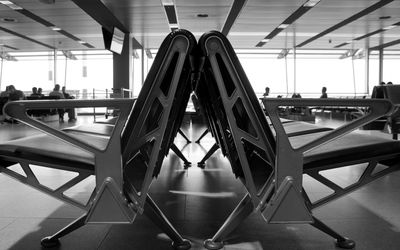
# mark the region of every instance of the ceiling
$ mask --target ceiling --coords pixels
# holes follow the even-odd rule
[[[189,30],[198,37],[209,30],[224,30],[235,48],[254,49],[282,49],[294,47],[308,49],[353,49],[366,48],[400,50],[400,0],[322,0],[312,7],[303,7],[308,0],[166,0],[173,3],[179,27]],[[11,0],[22,9],[13,10],[5,4],[0,4],[0,43],[3,51],[13,52],[22,51],[69,50],[104,49],[101,27],[117,27],[125,32],[129,32],[135,48],[141,47],[154,49],[158,47],[167,33],[171,32],[164,4],[159,0]],[[51,30],[52,26],[60,27],[60,31]],[[209,17],[198,17],[198,14],[207,14]],[[282,24],[288,24],[284,29],[278,27]],[[384,29],[394,24],[397,25],[388,30]]]

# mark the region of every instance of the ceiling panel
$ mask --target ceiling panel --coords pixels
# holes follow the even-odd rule
[[[339,23],[353,15],[378,2],[378,0],[323,0],[267,43],[260,49],[275,49],[292,48],[302,42]],[[306,2],[306,0],[247,0],[246,4],[240,13],[228,36],[235,48],[254,49],[256,44],[267,35]],[[146,48],[157,48],[170,30],[161,0],[102,0],[102,2],[119,21],[131,32],[131,36]],[[44,4],[37,0],[14,0],[15,3],[45,20],[61,28],[72,35],[89,43],[97,49],[104,49],[101,26],[91,17],[70,0],[55,0],[55,4]],[[174,0],[180,27],[192,31],[198,38],[202,33],[212,30],[221,30],[223,26],[234,0]],[[400,0],[395,0],[387,5],[318,39],[307,44],[304,48],[313,49],[331,49],[340,44],[400,21]],[[0,27],[8,29],[58,49],[88,49],[76,41],[50,29],[39,23],[5,6],[0,4],[0,18],[14,18],[19,22],[13,23],[6,23],[0,22]],[[360,48],[367,46],[375,46],[399,39],[400,27],[358,41],[354,41],[340,49]],[[48,50],[47,47],[0,30],[0,42],[24,50]],[[199,18],[196,14],[208,14],[207,18]],[[380,20],[382,16],[390,16],[390,19]],[[398,44],[390,49],[399,49]],[[9,47],[3,50],[12,51]]]
[[[233,1],[231,0],[223,0],[219,1],[211,0],[198,1],[194,0],[176,0],[176,3],[180,27],[191,31],[197,33],[199,32],[202,33],[212,30],[221,30],[228,14]],[[196,16],[199,14],[206,14],[209,16],[203,18]]]

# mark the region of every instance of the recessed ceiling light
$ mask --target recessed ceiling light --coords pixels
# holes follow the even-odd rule
[[[319,0],[310,0],[306,2],[303,6],[308,7],[313,7],[319,3],[321,1]]]
[[[262,39],[261,42],[266,43],[270,41],[270,39]]]
[[[380,20],[384,20],[389,19],[392,17],[390,16],[383,16],[379,17]]]
[[[10,1],[0,1],[0,4],[6,5],[8,7],[14,10],[22,10],[23,8]]]
[[[208,14],[204,13],[201,13],[197,14],[197,17],[201,18],[205,18],[208,17]]]
[[[54,26],[49,27],[54,31],[60,31],[61,29],[61,28]]]
[[[290,24],[285,24],[283,23],[279,25],[278,28],[283,29],[287,28],[289,25]]]
[[[398,26],[395,25],[392,25],[382,28],[384,30],[389,30],[394,28]]]
[[[172,0],[161,0],[162,4],[165,5],[174,5],[174,1]]]

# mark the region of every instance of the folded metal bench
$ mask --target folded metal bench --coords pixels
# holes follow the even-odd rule
[[[400,109],[396,108],[387,118],[387,125],[390,129],[390,133],[392,134],[392,138],[397,140],[398,139],[398,135],[400,132]],[[380,86],[383,90],[384,98],[385,98],[389,100],[394,104],[400,104],[400,85],[383,85],[385,86]]]
[[[194,36],[188,31],[181,30],[169,34],[162,43],[144,84],[137,99],[38,101],[20,101],[7,104],[4,112],[18,120],[45,132],[46,134],[18,139],[0,144],[0,171],[47,194],[86,210],[82,216],[63,229],[51,236],[44,238],[41,243],[43,247],[57,246],[61,237],[88,223],[133,223],[137,214],[145,214],[173,241],[174,249],[190,249],[191,243],[182,238],[148,194],[149,188],[153,179],[158,176],[165,155],[168,151],[179,129],[178,123],[182,115],[191,91],[191,77],[193,69],[191,62],[191,53],[196,44]],[[108,107],[119,110],[119,115],[110,136],[72,131],[61,131],[53,129],[42,123],[27,116],[27,110],[46,108],[98,107]],[[57,169],[72,171],[78,173],[76,177],[54,190],[43,186],[32,171],[31,164]],[[86,204],[82,204],[63,194],[66,191],[91,175],[95,176],[96,187]],[[12,171],[9,167],[20,163],[25,175]]]
[[[351,131],[390,112],[393,105],[387,100],[343,99],[300,99],[264,98],[263,103],[276,134],[272,131],[256,96],[233,49],[225,36],[218,32],[210,32],[202,36],[198,42],[204,58],[203,76],[195,90],[200,102],[205,109],[209,126],[224,154],[229,159],[234,175],[241,180],[248,192],[213,237],[204,243],[207,249],[219,249],[223,247],[223,241],[250,213],[257,212],[269,223],[304,223],[309,224],[335,238],[337,246],[343,248],[354,248],[355,242],[339,234],[319,220],[311,213],[314,208],[340,197],[384,175],[399,169],[400,153],[400,142],[393,140],[359,134]],[[315,106],[337,106],[368,107],[370,111],[366,116],[331,131],[288,137],[278,115],[279,106],[294,106],[298,107]],[[347,187],[342,187],[320,174],[321,170],[334,169],[365,162],[367,166],[358,181]],[[322,184],[332,189],[333,193],[312,203],[303,187],[303,174],[309,175]],[[377,165],[385,165],[387,169],[377,172]]]

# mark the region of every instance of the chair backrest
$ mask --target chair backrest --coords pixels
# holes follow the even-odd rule
[[[220,146],[227,155],[236,176],[244,182],[254,202],[258,203],[262,196],[268,183],[272,180],[275,157],[275,138],[269,126],[266,118],[255,93],[250,84],[231,45],[224,35],[217,31],[213,31],[203,35],[199,41],[200,50],[205,58],[203,80],[196,89],[200,102],[204,106],[215,134],[220,137],[219,142]]]
[[[400,85],[384,85],[386,86],[381,86],[383,90],[384,98],[389,100],[395,105],[399,105],[400,103]],[[390,117],[392,120],[392,121],[396,120],[396,121],[400,120],[400,109],[395,109],[393,113],[391,113]],[[396,133],[398,133],[399,132],[398,126],[396,126]],[[394,125],[393,123],[390,125]],[[392,129],[393,131],[393,126]]]
[[[0,97],[0,115],[4,114],[3,113],[3,109],[4,105],[8,102],[8,97]]]
[[[387,85],[383,86],[379,86],[382,88],[383,92],[383,96],[385,99],[389,99],[393,104],[400,104],[400,85]]]
[[[121,141],[122,158],[124,167],[125,190],[133,195],[135,199],[143,204],[146,196],[141,194],[147,192],[153,177],[158,175],[164,157],[167,153],[180,125],[190,94],[190,74],[192,70],[190,62],[190,55],[196,44],[196,40],[190,32],[183,30],[178,30],[168,35],[162,43],[156,56],[131,113],[122,134]]]
[[[384,98],[384,94],[383,87],[385,86],[379,85],[378,86],[374,86],[371,96],[371,98]]]

